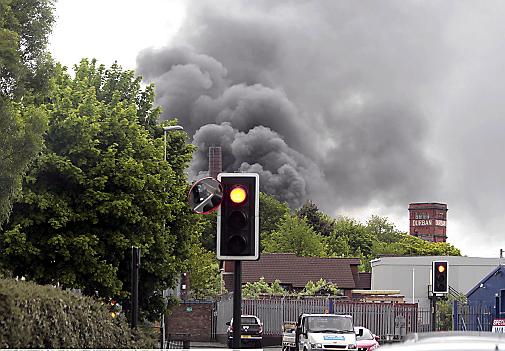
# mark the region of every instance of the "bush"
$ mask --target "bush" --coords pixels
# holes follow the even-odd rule
[[[0,348],[157,348],[157,343],[151,336],[140,330],[132,332],[123,314],[113,319],[106,306],[90,297],[81,296],[49,286],[40,286],[33,283],[8,279],[0,279]]]

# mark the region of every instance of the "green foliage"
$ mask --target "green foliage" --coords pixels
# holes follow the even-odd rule
[[[287,295],[288,293],[280,284],[280,280],[275,280],[273,283],[269,284],[266,282],[262,276],[258,282],[247,282],[243,287],[242,293],[244,298],[256,298],[262,295],[266,294],[271,295]]]
[[[275,280],[272,284],[268,284],[262,276],[258,282],[247,282],[243,287],[242,293],[244,298],[257,298],[263,295],[292,296],[291,297],[326,295],[330,295],[334,296],[342,294],[341,290],[334,284],[325,280],[322,278],[315,283],[311,281],[308,282],[302,291],[298,292],[290,292],[286,290],[281,286],[281,282],[279,280]]]
[[[311,225],[315,232],[325,237],[330,236],[335,230],[335,220],[320,211],[314,203],[309,200],[298,210],[296,212],[297,216],[301,218],[305,218],[308,224]]]
[[[209,214],[200,216],[200,222],[202,226],[200,238],[200,242],[203,248],[207,249],[207,250],[215,252],[216,250],[217,221],[217,211]]]
[[[303,219],[296,216],[292,216],[288,214],[283,217],[283,221],[277,230],[271,234],[271,236],[264,241],[264,252],[275,252],[294,253],[298,256],[313,256],[320,257],[325,256],[325,248],[322,237],[315,233],[311,226]]]
[[[401,240],[402,236],[401,232],[395,228],[394,224],[389,222],[389,220],[385,217],[373,216],[366,222],[366,230],[372,235],[380,242],[391,243]]]
[[[287,203],[278,201],[275,197],[266,194],[260,191],[260,232],[262,236],[267,235],[277,230],[282,221],[284,217],[290,213],[290,210]]]
[[[350,250],[350,255],[355,255],[358,251],[362,254],[367,257],[372,254],[373,236],[369,233],[364,225],[353,219],[342,217],[335,221],[335,231],[328,237],[327,242],[328,250],[331,255],[337,255],[343,250],[339,247],[343,245],[339,242],[342,240],[347,240]]]
[[[47,127],[47,112],[42,108],[38,108],[33,105],[21,103],[12,102],[0,96],[0,150],[2,151],[0,155],[0,228],[7,219],[10,214],[13,200],[20,189],[22,177],[30,161],[40,150],[43,143],[43,134]]]
[[[51,60],[46,50],[48,39],[54,20],[54,10],[53,1],[49,0],[0,0],[0,95],[17,99],[29,92],[40,92],[46,89],[51,69]]]
[[[47,39],[54,21],[52,1],[42,0],[0,0],[0,157],[0,227],[7,219],[10,213],[12,202],[20,189],[22,177],[30,161],[39,151],[42,144],[42,136],[46,129],[47,121],[47,114],[45,110],[37,106],[47,90],[47,84],[52,71],[52,63],[46,51]]]
[[[260,192],[260,250],[263,251],[265,247],[265,241],[272,241],[272,235],[284,221],[284,217],[290,214],[290,210],[287,204],[279,201],[273,196]]]
[[[49,114],[49,127],[42,152],[32,164],[26,178],[22,195],[15,204],[10,221],[0,237],[1,261],[16,276],[22,276],[42,284],[58,282],[65,287],[79,288],[89,295],[97,293],[103,297],[114,297],[123,301],[128,299],[130,284],[130,258],[132,245],[141,248],[140,294],[141,310],[150,319],[156,319],[165,308],[160,290],[173,286],[189,255],[191,234],[197,221],[186,204],[187,180],[184,172],[192,156],[193,147],[185,142],[185,133],[173,132],[167,135],[168,162],[164,161],[163,127],[155,124],[160,111],[153,107],[152,88],[142,89],[139,78],[130,71],[124,72],[116,63],[109,69],[84,60],[75,69],[75,77],[71,78],[64,68],[57,66],[47,102],[43,107]]]
[[[303,296],[326,295],[330,295],[334,296],[338,295],[342,295],[341,290],[336,285],[321,278],[320,280],[315,283],[311,281],[307,282],[307,283],[303,291],[299,295]]]
[[[406,234],[400,234],[400,240],[393,243],[377,243],[374,247],[374,252],[378,255],[382,255],[391,254],[403,256],[413,255],[426,256],[460,256],[461,254],[460,250],[448,243],[441,243],[443,242],[435,243],[429,242],[419,238]]]
[[[437,299],[437,331],[451,331],[453,327],[453,304],[455,299],[450,294],[444,299]]]
[[[53,348],[67,349],[72,348],[151,348],[156,347],[156,339],[142,331],[131,331],[123,315],[113,318],[104,304],[88,297],[78,296],[51,286],[39,286],[32,283],[17,281],[10,279],[0,279],[0,326],[0,348],[38,348],[42,349]]]
[[[221,293],[221,283],[219,267],[219,262],[217,261],[215,253],[203,248],[199,242],[197,242],[192,245],[188,262],[188,267],[187,271],[189,275],[189,279],[190,283],[189,287],[190,291],[190,297],[196,299],[204,299],[214,297]]]

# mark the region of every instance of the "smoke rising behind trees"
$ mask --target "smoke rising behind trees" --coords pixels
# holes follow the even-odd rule
[[[381,215],[400,214],[406,224],[408,203],[424,201],[446,202],[449,206],[448,232],[450,240],[459,246],[475,248],[474,237],[486,237],[500,243],[502,222],[505,169],[499,161],[504,142],[500,132],[504,127],[502,89],[504,53],[503,42],[505,4],[491,1],[486,7],[470,2],[422,2],[388,1],[384,2],[324,1],[189,1],[186,18],[177,36],[165,48],[146,48],[137,56],[137,69],[147,82],[156,83],[157,95],[156,102],[164,108],[164,119],[178,118],[200,149],[190,171],[194,177],[207,169],[207,147],[223,146],[223,166],[226,171],[250,171],[259,173],[262,189],[297,208],[310,198],[324,211],[333,215],[349,209],[380,208]]]

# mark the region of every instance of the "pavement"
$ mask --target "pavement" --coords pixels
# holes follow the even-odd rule
[[[193,348],[197,348],[202,349],[202,348],[206,349],[211,348],[217,348],[225,349],[229,348],[223,343],[218,342],[214,342],[208,341],[210,342],[205,342],[191,341],[190,343],[190,347]]]

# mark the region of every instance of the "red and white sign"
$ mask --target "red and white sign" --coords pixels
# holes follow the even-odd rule
[[[502,319],[494,319],[493,321],[492,332],[501,333],[505,333],[505,319],[501,318]]]

